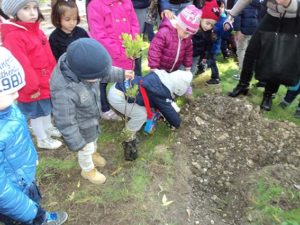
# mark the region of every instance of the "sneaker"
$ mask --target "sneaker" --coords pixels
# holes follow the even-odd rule
[[[233,74],[232,78],[238,80],[240,80],[240,75],[238,74],[234,75]]]
[[[60,138],[62,135],[58,129],[55,127],[53,126],[49,128],[46,130],[47,135],[50,137],[55,137]]]
[[[49,136],[48,138],[40,140],[37,140],[37,144],[38,148],[45,149],[56,149],[60,147],[61,147],[62,144],[63,143],[59,141],[51,138]]]
[[[205,83],[210,84],[219,84],[220,82],[220,80],[218,79],[212,78]]]
[[[106,164],[106,160],[98,153],[96,152],[92,154],[92,158],[93,162],[96,167],[104,167]]]
[[[109,111],[103,113],[101,116],[104,120],[113,120],[120,121],[123,119],[118,115],[114,112],[114,111],[110,109]]]
[[[300,119],[300,107],[298,107],[294,115],[295,118]]]
[[[279,108],[280,106],[283,110],[284,109],[289,105],[289,103],[283,100],[283,102],[282,100],[279,104]]]
[[[82,170],[81,175],[84,178],[90,181],[91,183],[96,184],[101,184],[105,183],[106,179],[106,177],[102,174],[95,168],[94,169],[90,170],[92,171],[86,172]]]
[[[65,212],[47,212],[47,216],[46,221],[41,224],[44,225],[60,225],[64,223],[68,218],[68,214]]]

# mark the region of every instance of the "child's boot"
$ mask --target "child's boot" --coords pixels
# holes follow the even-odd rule
[[[47,212],[46,214],[46,218],[45,222],[42,223],[42,225],[60,225],[67,221],[68,217],[68,214],[65,212]]]
[[[99,153],[95,152],[92,154],[92,159],[95,166],[98,167],[104,167],[106,165],[106,161]]]
[[[91,183],[96,184],[101,184],[105,183],[106,179],[106,177],[102,174],[95,168],[90,171],[88,172],[82,170],[81,175],[84,178],[90,181]]]
[[[138,156],[138,153],[136,143],[136,139],[133,140],[128,142],[123,142],[124,156],[125,160],[130,161],[136,160]]]

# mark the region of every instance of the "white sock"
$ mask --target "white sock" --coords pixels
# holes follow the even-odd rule
[[[52,127],[53,127],[53,125],[51,119],[51,115],[49,114],[50,115],[41,117],[43,122],[44,129],[47,130]]]
[[[83,171],[88,172],[94,169],[94,164],[92,158],[92,154],[93,154],[95,150],[95,146],[93,142],[89,143],[82,149],[83,150],[78,151],[78,161],[80,166]]]
[[[43,118],[41,117],[39,117],[35,119],[30,119],[30,123],[34,134],[36,136],[37,140],[42,140],[47,138],[47,135],[44,128],[43,123]]]

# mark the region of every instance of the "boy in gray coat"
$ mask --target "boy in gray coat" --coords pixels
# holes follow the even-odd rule
[[[132,71],[124,71],[123,69],[112,67],[112,60],[105,48],[98,42],[93,39],[83,38],[75,41],[69,45],[66,52],[59,59],[56,67],[51,77],[50,86],[53,109],[53,113],[57,127],[62,134],[65,142],[69,149],[73,151],[78,151],[78,158],[79,164],[82,170],[81,175],[86,179],[95,184],[103,184],[107,178],[94,167],[101,167],[105,166],[106,160],[96,152],[97,146],[96,141],[99,135],[99,121],[101,109],[100,102],[99,82],[116,82],[124,80],[124,76],[131,80],[133,75]]]

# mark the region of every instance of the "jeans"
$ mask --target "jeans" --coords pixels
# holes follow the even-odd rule
[[[219,72],[216,62],[216,56],[217,55],[214,54],[210,55],[210,56],[207,62],[208,65],[211,69],[211,78],[214,79],[220,79]]]
[[[108,84],[109,83],[100,83],[100,94],[101,108],[102,112],[106,112],[110,110],[110,106],[107,99],[107,95],[106,88]]]

